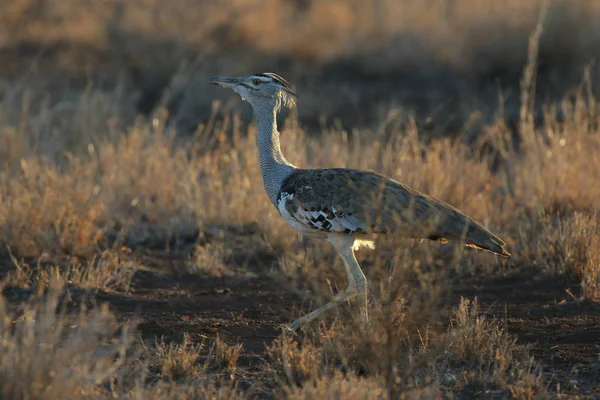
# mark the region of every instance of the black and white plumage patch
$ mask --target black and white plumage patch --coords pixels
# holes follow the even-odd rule
[[[338,210],[334,207],[311,208],[305,207],[296,199],[293,193],[281,192],[278,197],[277,206],[279,211],[282,216],[292,227],[301,232],[307,234],[313,234],[317,231],[325,233],[367,234],[365,224],[354,217]]]

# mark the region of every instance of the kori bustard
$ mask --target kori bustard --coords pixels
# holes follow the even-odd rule
[[[280,135],[277,128],[276,117],[282,106],[293,107],[296,96],[287,81],[274,73],[263,73],[240,77],[216,77],[211,79],[210,83],[233,89],[252,106],[258,129],[258,145],[262,178],[269,199],[290,226],[305,235],[329,240],[343,260],[348,279],[348,288],[334,297],[332,301],[293,322],[290,327],[294,330],[321,316],[342,302],[360,296],[363,303],[361,307],[361,317],[368,322],[367,305],[367,282],[353,252],[361,246],[373,247],[374,236],[384,234],[415,238],[424,238],[445,242],[450,239],[506,257],[510,256],[503,241],[478,223],[450,205],[421,193],[393,180],[374,172],[341,168],[321,169],[309,169],[297,168],[286,160],[280,149]]]

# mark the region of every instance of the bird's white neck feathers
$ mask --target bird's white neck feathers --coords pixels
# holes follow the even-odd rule
[[[266,99],[252,103],[255,117],[257,122],[258,136],[258,143],[261,171],[265,188],[270,201],[276,206],[277,198],[282,185],[285,179],[294,171],[295,167],[286,160],[281,151],[279,135],[276,118],[279,110],[282,104],[288,105],[292,96],[280,96],[276,99]]]

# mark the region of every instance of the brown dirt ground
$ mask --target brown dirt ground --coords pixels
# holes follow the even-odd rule
[[[558,384],[563,393],[591,396],[600,399],[600,304],[588,301],[578,301],[580,286],[576,280],[565,278],[554,278],[541,276],[533,269],[521,269],[512,273],[509,277],[475,278],[463,282],[455,288],[454,293],[467,297],[478,297],[482,310],[487,310],[487,314],[504,320],[509,332],[517,337],[517,344],[524,346],[533,357],[543,365],[546,379],[552,392],[556,390]]]
[[[247,380],[252,380],[264,367],[266,347],[281,334],[281,327],[300,313],[310,308],[310,304],[293,293],[284,285],[261,273],[257,265],[249,267],[256,272],[255,277],[211,277],[178,273],[177,264],[185,262],[185,257],[145,253],[141,256],[149,267],[135,273],[128,294],[97,291],[92,295],[77,288],[70,290],[73,307],[78,307],[83,298],[93,298],[95,303],[108,303],[113,311],[123,320],[137,320],[140,337],[149,344],[161,339],[176,342],[182,342],[184,333],[188,333],[192,342],[214,339],[217,335],[228,344],[243,343],[243,352],[238,364]],[[542,276],[533,269],[521,268],[502,275],[456,277],[454,286],[445,299],[449,307],[457,305],[461,297],[478,298],[482,311],[505,322],[509,332],[516,336],[518,345],[522,346],[543,365],[548,388],[555,393],[557,388],[569,397],[600,398],[600,304],[577,300],[580,288],[576,281],[566,278],[551,278]],[[15,308],[30,295],[30,291],[22,288],[4,288],[4,295]],[[242,387],[252,383],[242,381]]]

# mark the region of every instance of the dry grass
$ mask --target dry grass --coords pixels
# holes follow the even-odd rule
[[[353,393],[356,398],[441,398],[456,393],[463,396],[478,393],[493,396],[512,396],[516,398],[539,398],[547,395],[538,364],[521,350],[517,349],[514,338],[507,334],[500,324],[481,313],[476,301],[463,300],[453,312],[449,328],[445,331],[430,325],[418,314],[432,312],[424,303],[415,302],[414,293],[412,298],[380,299],[383,305],[374,306],[375,316],[367,329],[357,323],[335,324],[329,327],[323,327],[310,338],[300,342],[288,337],[277,339],[268,351],[273,367],[273,378],[282,391],[287,392],[294,398],[303,398],[320,393],[319,397]],[[377,315],[380,306],[384,310]],[[390,319],[389,312],[395,313]]]
[[[592,182],[598,168],[597,111],[579,99],[573,113],[561,123],[551,116],[537,132],[525,132],[521,150],[502,153],[506,164],[494,172],[489,167],[490,158],[475,156],[467,146],[447,138],[424,144],[413,125],[395,127],[391,136],[386,125],[378,131],[328,131],[319,139],[308,138],[301,129],[293,126],[283,131],[285,152],[299,165],[329,166],[333,156],[339,165],[378,170],[452,203],[487,224],[507,240],[515,256],[511,261],[492,261],[484,255],[467,252],[447,254],[442,246],[406,242],[406,251],[394,252],[397,242],[380,242],[380,252],[361,255],[373,267],[368,270],[372,287],[380,282],[404,282],[427,290],[430,298],[406,301],[399,288],[389,283],[371,294],[373,322],[368,331],[356,327],[349,316],[321,328],[313,339],[299,345],[291,340],[272,350],[277,379],[267,378],[265,385],[291,398],[318,396],[394,397],[400,393],[413,398],[437,398],[443,394],[484,392],[530,398],[546,393],[536,364],[518,352],[514,341],[496,322],[483,317],[465,302],[459,308],[447,333],[443,331],[444,317],[435,311],[439,305],[440,261],[449,261],[459,270],[490,270],[499,265],[536,264],[552,274],[573,274],[581,279],[585,299],[598,297],[597,217],[588,210],[598,210],[598,194]],[[124,135],[102,140],[89,152],[73,156],[59,168],[35,155],[22,158],[20,169],[4,169],[1,202],[2,240],[20,261],[23,257],[78,257],[86,261],[73,268],[37,269],[17,260],[11,284],[42,286],[56,274],[79,286],[126,291],[136,266],[117,250],[101,250],[112,243],[148,244],[154,234],[165,241],[150,241],[160,248],[169,248],[170,236],[198,228],[212,239],[198,246],[191,264],[203,267],[193,273],[227,277],[229,263],[249,266],[248,261],[235,261],[237,253],[256,263],[251,248],[279,256],[283,270],[270,274],[295,278],[295,285],[308,285],[320,302],[344,282],[338,271],[334,277],[327,265],[340,263],[327,247],[307,247],[283,223],[262,194],[253,126],[246,133],[239,128],[216,148],[204,151],[189,151],[188,141],[178,142],[153,126],[135,125]],[[196,347],[184,345],[163,348],[160,370],[168,380],[151,389],[144,384],[117,388],[124,396],[154,390],[168,398],[172,396],[224,395],[232,390],[228,384],[213,386],[208,379],[198,387],[188,383],[208,373],[197,364]],[[219,226],[245,224],[256,220],[258,236],[239,245],[254,243],[248,250],[236,250],[235,242],[228,246]],[[240,348],[218,343],[214,349],[215,365],[224,372],[215,374],[235,381]],[[510,150],[506,128],[501,123],[488,128],[486,140]],[[220,135],[227,128],[210,121],[204,134]],[[390,280],[400,261],[409,275]],[[395,297],[386,293],[397,290]]]
[[[202,383],[197,383],[191,382],[187,384],[174,384],[162,383],[151,386],[139,386],[135,389],[123,394],[119,394],[121,398],[128,399],[152,398],[157,399],[177,399],[190,400],[199,399],[230,400],[246,399],[239,391],[234,388],[227,386]]]
[[[232,75],[276,68],[293,82],[303,82],[300,93],[304,101],[298,117],[318,128],[321,118],[342,118],[349,125],[368,122],[374,125],[390,105],[400,104],[416,111],[420,122],[427,127],[429,118],[435,118],[439,129],[455,134],[465,125],[477,129],[492,121],[501,106],[508,120],[519,120],[518,80],[527,61],[528,40],[545,0],[500,2],[489,0],[380,0],[374,1],[338,0],[291,2],[284,0],[244,0],[192,3],[188,0],[175,0],[167,7],[155,0],[115,1],[90,6],[83,0],[50,1],[17,0],[1,6],[0,49],[5,49],[7,80],[3,91],[18,101],[10,106],[21,112],[21,100],[27,92],[34,103],[28,112],[44,106],[67,114],[75,96],[71,86],[86,87],[90,77],[102,88],[120,86],[119,98],[128,104],[116,110],[118,115],[132,119],[138,111],[150,114],[157,104],[167,105],[177,126],[187,132],[209,116],[211,100],[218,96],[226,98],[222,92],[205,87],[206,78],[215,74]],[[581,79],[582,67],[598,57],[600,38],[597,22],[600,8],[595,0],[551,0],[540,46],[540,92],[547,98],[557,99]],[[114,110],[115,103],[103,101],[104,94],[94,94],[94,103]],[[596,86],[599,70],[596,66],[590,69]],[[31,91],[18,89],[25,82]],[[96,121],[104,125],[107,121],[99,117]],[[59,141],[72,137],[60,135]],[[410,114],[404,109],[403,120]],[[61,131],[71,131],[63,125]]]
[[[199,363],[198,361],[203,344],[195,344],[191,342],[188,335],[186,333],[181,344],[169,343],[162,343],[156,346],[155,350],[150,351],[155,351],[156,356],[161,372],[169,381],[196,380],[205,372],[206,366]]]
[[[7,57],[0,74],[0,275],[3,279],[0,315],[0,391],[2,398],[238,398],[275,396],[279,398],[432,398],[483,396],[510,398],[541,398],[553,396],[538,360],[533,360],[505,327],[507,321],[482,311],[476,300],[451,301],[454,278],[476,274],[498,275],[523,268],[534,268],[541,276],[569,276],[580,280],[582,299],[600,299],[600,109],[596,100],[598,67],[583,68],[600,48],[597,1],[551,0],[543,25],[537,22],[543,1],[317,1],[291,3],[281,0],[190,3],[178,0],[169,5],[149,0],[107,2],[90,7],[87,2],[18,0],[0,6],[0,52]],[[298,119],[313,126],[321,115],[344,120],[315,135],[290,117],[282,127],[283,151],[294,164],[309,167],[342,166],[375,170],[459,207],[506,240],[514,257],[508,261],[435,243],[380,239],[376,252],[358,254],[370,281],[370,326],[360,325],[354,304],[335,311],[330,318],[311,324],[301,336],[279,338],[269,345],[264,360],[238,342],[245,338],[220,334],[232,326],[203,326],[212,316],[198,316],[200,328],[178,343],[171,337],[132,340],[131,329],[104,308],[74,312],[68,307],[99,291],[123,320],[133,319],[133,306],[118,310],[119,301],[139,301],[148,314],[161,304],[147,292],[133,293],[136,274],[152,270],[166,274],[164,286],[151,287],[157,293],[172,285],[170,273],[208,282],[202,290],[183,292],[182,298],[164,297],[174,308],[165,314],[194,313],[189,299],[217,292],[225,298],[227,283],[265,275],[288,292],[312,297],[311,309],[345,286],[340,260],[326,244],[307,244],[284,223],[264,195],[256,150],[256,125],[246,124],[248,108],[236,114],[231,102],[213,102],[216,95],[203,81],[215,71],[230,75],[286,65],[284,75],[303,86]],[[261,339],[264,326],[241,331],[239,315],[229,332],[249,332]],[[429,124],[454,135],[450,138],[427,135]],[[423,103],[429,120],[404,108]],[[518,96],[509,93],[527,64]],[[238,314],[253,313],[253,299],[246,299]],[[187,330],[187,320],[177,321],[170,336]],[[445,116],[431,111],[442,104],[452,110]],[[148,320],[146,330],[160,329],[161,321]],[[537,23],[543,30],[529,42]],[[170,271],[160,257],[172,257]],[[255,356],[251,367],[240,361]]]
[[[12,268],[8,269],[2,283],[3,287],[25,287],[41,293],[45,291],[54,280],[86,289],[123,292],[128,292],[134,273],[141,267],[133,258],[128,256],[127,250],[120,250],[108,249],[94,255],[82,262],[77,257],[65,259],[58,258],[54,260],[48,255],[38,258],[35,263],[29,263],[23,260],[18,260],[11,254]]]
[[[302,388],[296,387],[291,387],[286,395],[287,399],[300,400],[307,400],[317,398],[339,399],[343,398],[362,399],[388,399],[387,394],[385,390],[385,386],[373,378],[361,378],[353,376],[345,376],[339,372],[332,376],[323,376],[317,377],[312,381],[307,383]],[[415,398],[436,398],[428,396],[422,392],[423,397],[412,397]]]
[[[550,217],[543,221],[540,227],[541,233],[537,239],[531,258],[531,262],[537,265],[549,274],[560,275],[570,274],[575,276],[581,280],[582,298],[597,300],[600,296],[600,255],[599,250],[600,246],[598,233],[600,228],[598,215],[576,212],[570,215]]]
[[[0,178],[2,183],[0,220],[2,225],[1,241],[8,244],[14,252],[22,256],[37,256],[46,251],[85,256],[96,251],[101,244],[107,232],[111,233],[124,227],[130,227],[137,223],[152,223],[168,232],[180,230],[185,232],[189,225],[195,226],[194,197],[202,195],[198,190],[194,172],[199,173],[198,168],[188,169],[187,160],[184,150],[174,148],[172,141],[160,133],[152,133],[152,127],[132,128],[128,134],[114,139],[97,148],[91,143],[83,157],[69,156],[64,166],[60,167],[51,164],[35,156],[21,158],[21,168],[2,170]],[[143,242],[148,234],[145,230],[140,228],[130,233],[132,243]],[[11,240],[11,236],[18,234],[18,240]]]
[[[236,367],[240,354],[242,350],[242,344],[233,345],[229,345],[226,343],[217,335],[212,348],[214,356],[214,361],[217,366],[228,371],[233,375],[235,372]]]
[[[131,342],[131,327],[119,324],[111,313],[104,307],[88,312],[83,308],[79,317],[71,320],[57,313],[61,307],[59,303],[61,290],[60,286],[55,284],[46,297],[25,306],[18,315],[9,312],[3,299],[0,305],[0,358],[2,362],[0,392],[3,398],[12,399],[24,398],[41,399],[58,397],[70,399],[86,397],[98,392],[98,386],[115,378],[125,358],[125,351]]]

